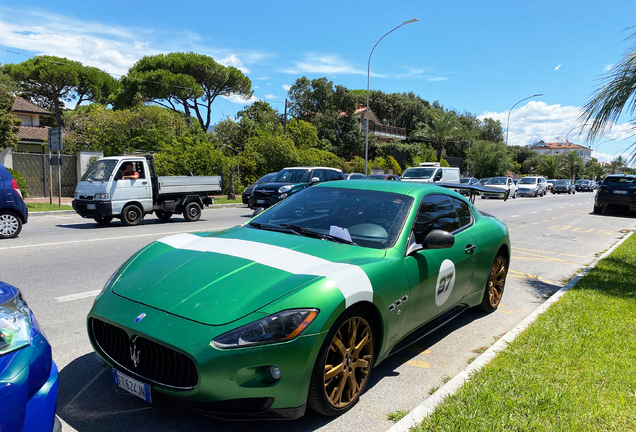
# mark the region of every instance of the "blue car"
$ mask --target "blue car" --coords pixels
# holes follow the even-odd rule
[[[23,224],[26,224],[28,219],[28,211],[26,205],[23,200],[21,192],[16,181],[4,166],[0,164],[0,239],[16,237],[20,233]]]
[[[61,424],[55,414],[57,402],[58,386],[58,369],[52,359],[51,348],[34,316],[17,288],[0,281],[0,431],[49,432],[61,432]]]

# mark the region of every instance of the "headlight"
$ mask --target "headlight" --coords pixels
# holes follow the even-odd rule
[[[289,191],[293,188],[292,187],[291,185],[286,185],[284,186],[283,186],[278,189],[278,193],[284,193]]]
[[[102,199],[107,200],[109,198],[109,194],[107,193],[96,193],[94,196],[95,199]]]
[[[226,349],[247,347],[281,342],[293,340],[301,334],[315,319],[319,313],[319,309],[291,309],[271,315],[254,322],[230,331],[214,339],[212,342],[217,348]]]
[[[0,356],[29,345],[31,338],[31,315],[30,310],[19,294],[17,296],[5,303],[0,305]]]

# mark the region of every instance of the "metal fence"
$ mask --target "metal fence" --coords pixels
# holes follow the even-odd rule
[[[48,197],[50,184],[51,180],[52,192],[53,196],[58,196],[58,173],[57,166],[51,166],[52,179],[49,176],[49,159],[48,154],[13,153],[13,168],[20,173],[27,184],[29,196],[34,197]],[[76,156],[70,155],[62,155],[61,178],[61,195],[64,197],[72,197],[77,183],[77,160]]]

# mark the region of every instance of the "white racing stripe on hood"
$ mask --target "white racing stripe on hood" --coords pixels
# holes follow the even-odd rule
[[[347,308],[360,301],[373,301],[373,290],[369,279],[365,272],[358,266],[333,262],[307,254],[282,247],[244,240],[213,237],[202,237],[190,234],[179,234],[157,240],[174,248],[204,252],[212,252],[245,259],[274,268],[294,274],[322,276],[331,280],[340,290],[345,298]]]

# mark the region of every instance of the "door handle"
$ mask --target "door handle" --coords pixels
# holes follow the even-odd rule
[[[472,254],[476,248],[476,246],[474,245],[470,245],[470,244],[466,246],[465,251],[466,254]]]
[[[141,183],[144,185],[145,185],[148,183],[145,181]]]

